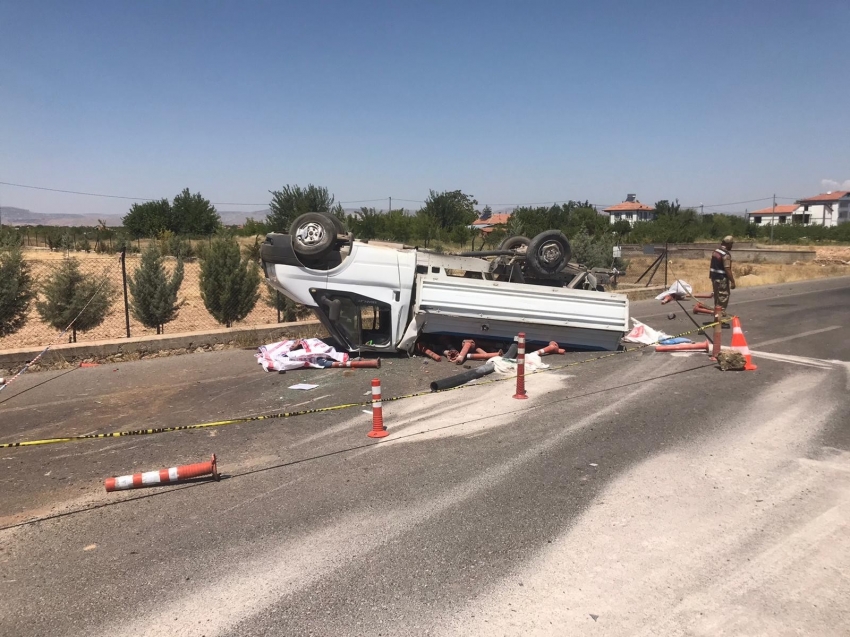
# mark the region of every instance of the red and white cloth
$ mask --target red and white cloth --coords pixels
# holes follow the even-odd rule
[[[348,362],[349,354],[338,352],[331,346],[319,339],[313,338],[308,339],[290,340],[282,341],[259,347],[256,356],[259,364],[263,366],[265,371],[284,371],[303,368],[324,368],[320,361],[330,359],[337,362]]]

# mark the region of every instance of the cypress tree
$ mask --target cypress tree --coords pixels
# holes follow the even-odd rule
[[[156,329],[158,334],[164,333],[164,325],[177,317],[180,304],[176,298],[184,276],[184,268],[182,259],[178,259],[176,267],[170,278],[166,274],[162,256],[155,242],[151,242],[142,255],[140,265],[127,281],[131,296],[131,311],[133,316],[147,328]]]
[[[4,248],[0,245],[0,337],[11,335],[20,330],[26,322],[28,309],[34,296],[33,280],[28,263],[24,259],[20,247],[16,245],[10,245]]]
[[[76,342],[76,332],[86,332],[102,324],[108,314],[116,292],[104,275],[94,275],[81,272],[79,262],[76,258],[69,257],[62,260],[59,266],[54,269],[41,289],[42,300],[37,301],[36,308],[42,319],[56,329],[63,330],[73,321],[71,342]]]
[[[217,321],[227,327],[232,327],[233,322],[244,319],[254,307],[259,297],[260,273],[257,265],[246,258],[241,257],[239,246],[233,238],[219,237],[213,241],[201,264],[200,279],[200,292],[206,308]]]

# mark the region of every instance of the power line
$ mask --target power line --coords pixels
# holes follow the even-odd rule
[[[0,181],[0,185],[3,185],[28,189],[79,195],[106,198],[148,202],[152,201],[156,201],[159,199],[116,195],[68,190],[46,187],[21,184]],[[251,206],[268,206],[268,203],[249,203],[227,202],[211,202],[211,204],[216,205]]]

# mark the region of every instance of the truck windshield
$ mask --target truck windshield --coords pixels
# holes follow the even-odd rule
[[[342,338],[350,348],[355,349],[362,347],[385,347],[390,345],[392,336],[391,325],[391,309],[389,305],[372,299],[351,293],[320,290],[314,293],[322,318],[336,333],[334,335]]]

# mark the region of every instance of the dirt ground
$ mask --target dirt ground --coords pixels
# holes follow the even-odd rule
[[[77,334],[77,342],[126,337],[126,332],[121,267],[118,255],[104,255],[78,252],[71,255],[80,261],[84,272],[108,276],[115,298],[110,313],[100,326],[88,332]],[[183,303],[175,320],[165,326],[166,334],[223,328],[207,311],[201,298],[199,285],[200,261],[194,260],[184,263],[184,278],[178,297]],[[58,335],[58,331],[41,321],[34,304],[31,304],[29,319],[23,329],[16,334],[0,339],[0,350],[51,344]],[[65,256],[63,252],[51,252],[47,250],[26,250],[24,254],[31,265],[32,272],[37,282],[44,281],[50,274],[52,270]],[[272,291],[263,283],[260,289],[261,296],[251,313],[238,326],[277,324],[277,310],[268,304]],[[132,337],[156,334],[156,330],[145,328],[130,315],[130,329]],[[126,269],[129,278],[135,270],[140,260],[139,254],[127,255]],[[172,258],[166,266],[169,270],[177,264]]]
[[[733,264],[737,287],[749,287],[830,277],[850,275],[850,246],[832,246],[826,247],[812,246],[805,249],[814,249],[817,254],[814,262],[797,262],[793,264],[753,264],[749,263]],[[695,293],[711,291],[711,285],[707,275],[708,265],[707,260],[671,258],[668,267],[668,283],[678,278],[694,286]],[[634,283],[653,261],[654,256],[631,258],[627,274],[619,280],[624,283]],[[654,277],[653,283],[664,284],[663,264]]]

